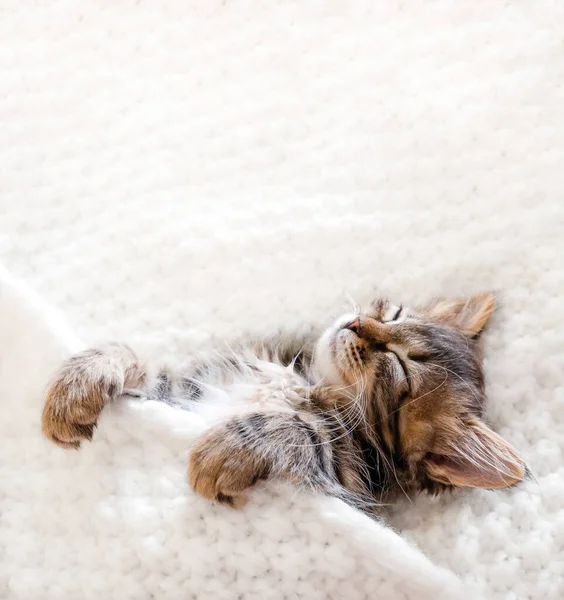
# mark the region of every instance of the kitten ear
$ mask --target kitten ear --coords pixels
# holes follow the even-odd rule
[[[488,322],[495,308],[495,298],[494,294],[490,292],[475,295],[469,298],[458,298],[447,300],[439,300],[427,307],[423,311],[428,317],[442,322],[458,329],[465,335],[469,337],[475,337],[480,334]]]
[[[463,432],[461,438],[457,442],[455,449],[447,455],[431,454],[425,462],[429,476],[437,481],[455,486],[493,489],[504,488],[514,485],[524,479],[527,469],[523,460],[512,446],[500,436],[480,421],[474,419]]]

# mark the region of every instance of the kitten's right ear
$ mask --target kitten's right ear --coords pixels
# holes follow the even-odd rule
[[[469,298],[459,298],[438,300],[423,309],[423,313],[430,318],[456,328],[466,336],[472,338],[477,337],[483,330],[493,314],[495,307],[495,298],[494,294],[490,292],[475,295]]]
[[[514,448],[510,444],[481,421],[474,419],[464,428],[457,440],[452,442],[456,445],[450,453],[443,455],[432,454],[426,458],[425,463],[429,477],[439,482],[461,487],[469,487],[493,489],[506,488],[521,482],[525,477],[527,470],[525,463]]]

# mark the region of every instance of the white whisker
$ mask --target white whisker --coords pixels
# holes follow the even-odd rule
[[[433,389],[418,397],[413,399],[408,402],[403,404],[399,407],[390,413],[391,416],[401,409],[423,398],[432,394],[441,388],[446,382],[448,378],[448,374],[443,381],[437,386]]]

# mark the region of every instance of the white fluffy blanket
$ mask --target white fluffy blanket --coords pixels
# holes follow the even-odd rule
[[[200,417],[153,402],[123,401],[108,410],[100,422],[96,441],[77,453],[51,448],[40,436],[39,418],[42,387],[55,361],[82,346],[61,317],[2,268],[0,272],[0,343],[6,350],[0,368],[0,391],[3,401],[0,434],[2,441],[2,560],[1,597],[29,599],[52,598],[161,598],[258,599],[273,598],[437,598],[461,592],[455,576],[429,562],[421,553],[388,528],[332,499],[301,496],[284,485],[257,492],[249,505],[240,511],[213,506],[195,495],[186,485],[186,458],[190,444],[204,427]]]
[[[560,1],[407,3],[363,1],[314,3],[213,1],[93,2],[6,0],[0,10],[0,260],[17,278],[2,270],[0,294],[0,598],[157,598],[161,599],[316,598],[453,598],[466,591],[471,598],[557,600],[564,596],[564,335],[562,330],[564,145],[564,6]],[[160,405],[124,403],[105,413],[94,441],[78,453],[50,447],[40,436],[41,393],[51,369],[71,348],[109,338],[124,340],[158,357],[192,350],[210,342],[323,323],[350,297],[360,303],[379,293],[406,303],[438,294],[470,293],[486,289],[497,290],[501,306],[486,339],[490,421],[522,452],[537,480],[506,492],[473,492],[397,506],[386,519],[400,534],[331,500],[302,496],[285,487],[267,486],[240,512],[209,505],[189,491],[184,474],[187,451],[202,425],[190,415]],[[45,302],[59,307],[65,318],[55,315]]]

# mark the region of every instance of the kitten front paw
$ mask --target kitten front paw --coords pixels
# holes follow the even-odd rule
[[[61,368],[48,388],[42,419],[43,434],[51,441],[64,448],[79,448],[81,440],[91,440],[99,415],[105,404],[122,391],[123,379],[117,370],[105,368],[103,354],[97,350],[88,350],[66,361]]]
[[[198,494],[211,501],[236,508],[242,507],[248,501],[248,493],[258,480],[266,478],[268,472],[268,468],[264,460],[259,459],[252,450],[242,447],[233,434],[224,426],[218,426],[213,428],[204,434],[196,443],[190,454],[188,474],[189,482],[192,487]]]

